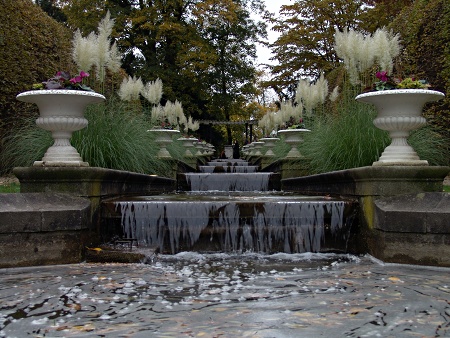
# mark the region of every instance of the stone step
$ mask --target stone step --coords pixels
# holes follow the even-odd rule
[[[37,265],[79,263],[82,257],[83,245],[89,238],[88,234],[90,230],[91,205],[90,200],[63,193],[26,193],[14,194],[0,194],[0,247],[0,267]]]

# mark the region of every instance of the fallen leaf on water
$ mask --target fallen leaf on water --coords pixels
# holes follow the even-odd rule
[[[93,248],[86,247],[88,250],[93,251],[99,252],[103,250],[102,249],[97,247]]]

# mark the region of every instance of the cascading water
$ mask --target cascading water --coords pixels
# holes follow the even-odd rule
[[[163,198],[147,198],[143,201],[130,201],[118,202],[125,237],[136,238],[146,245],[174,253],[182,251],[206,248],[225,251],[285,252],[290,253],[319,251],[327,228],[331,234],[336,234],[344,226],[344,201],[307,200],[293,196],[282,196],[260,197],[254,195],[245,199],[234,196],[218,198],[212,201],[186,200],[173,201],[173,197]],[[193,195],[187,195],[182,198],[191,199]]]
[[[340,242],[348,240],[348,221],[345,216],[349,208],[347,202],[328,198],[299,196],[270,190],[271,173],[184,173],[185,184],[190,186],[190,192],[182,192],[172,195],[149,196],[125,201],[114,201],[114,208],[118,212],[123,236],[129,238],[136,238],[141,245],[152,247],[159,247],[162,252],[173,253],[192,250],[199,251],[220,251],[235,252],[249,251],[269,253],[277,252],[294,253],[321,251],[323,243],[328,239],[328,244],[327,251],[340,247],[329,238],[339,238]],[[235,166],[228,161],[210,161],[209,166]],[[238,167],[245,167],[244,161],[239,161]]]

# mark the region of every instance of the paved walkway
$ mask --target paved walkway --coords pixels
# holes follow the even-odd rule
[[[383,265],[368,257],[325,255],[304,255],[240,256],[219,255],[205,256],[191,253],[160,257],[151,264],[85,264],[0,270],[0,337],[411,337],[450,337],[450,269],[445,269],[399,265]]]

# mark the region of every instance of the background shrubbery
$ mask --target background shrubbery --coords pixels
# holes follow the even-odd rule
[[[33,83],[40,82],[55,74],[56,70],[72,70],[71,46],[72,32],[46,15],[40,8],[32,4],[30,0],[3,0],[0,7],[0,109],[0,140],[5,136],[6,131],[19,126],[23,119],[34,115],[38,110],[29,108],[30,106],[19,102],[15,99],[16,95],[30,88]]]

